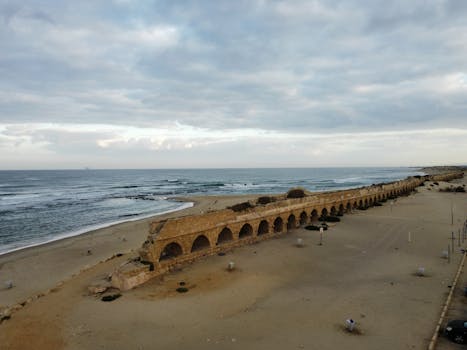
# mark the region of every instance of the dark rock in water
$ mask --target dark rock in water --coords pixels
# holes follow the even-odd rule
[[[184,293],[188,292],[189,289],[185,287],[179,287],[175,290],[179,293]]]
[[[374,206],[382,206],[382,204],[378,202],[376,202],[375,201]]]
[[[218,255],[219,256],[224,256],[227,254],[223,252],[219,252]]]
[[[180,281],[179,284],[181,286],[185,286],[186,283],[184,281]]]
[[[121,298],[121,294],[117,293],[118,294],[112,294],[106,295],[101,298],[101,300],[105,302],[109,302],[119,298],[120,296]]]

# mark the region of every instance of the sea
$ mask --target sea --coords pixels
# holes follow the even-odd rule
[[[403,179],[409,176],[424,174],[416,168],[399,168],[301,168],[241,169],[113,170],[45,170],[23,171],[0,171],[0,255],[13,251],[84,233],[96,229],[122,222],[136,220],[163,213],[179,210],[194,205],[191,203],[177,201],[177,197],[183,197],[197,195],[223,195],[283,193],[293,187],[301,187],[311,191],[327,191],[353,188]]]

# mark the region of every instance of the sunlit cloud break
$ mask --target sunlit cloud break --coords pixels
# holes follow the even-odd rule
[[[408,165],[433,164],[441,159],[449,159],[452,163],[461,162],[467,151],[467,147],[463,141],[467,138],[467,130],[451,128],[437,129],[324,134],[320,133],[299,133],[281,132],[257,129],[243,129],[213,130],[188,126],[177,123],[160,128],[140,128],[132,126],[121,126],[97,124],[5,124],[0,126],[0,149],[4,155],[8,150],[13,155],[11,160],[22,160],[30,164],[35,164],[39,158],[45,155],[53,161],[67,163],[67,160],[79,158],[82,153],[90,154],[86,157],[86,166],[100,167],[98,159],[129,157],[134,167],[143,167],[156,164],[160,167],[180,167],[175,161],[183,160],[183,164],[201,165],[206,167],[229,166],[244,166],[248,161],[263,166],[275,166],[277,158],[287,159],[286,166],[308,166],[310,162],[318,166],[387,165]],[[445,149],[451,149],[450,154],[445,154]]]

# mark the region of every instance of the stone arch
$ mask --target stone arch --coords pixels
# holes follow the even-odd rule
[[[245,238],[253,235],[253,229],[251,225],[247,223],[243,225],[239,233],[239,239]]]
[[[335,207],[336,206],[332,206],[330,210],[330,214],[331,216],[335,216],[337,211]]]
[[[192,245],[191,252],[201,251],[202,250],[209,249],[210,247],[210,243],[208,238],[204,235],[200,235],[193,241]]]
[[[353,203],[353,207],[354,209],[358,208],[358,205],[356,201]]]
[[[341,216],[344,215],[345,210],[344,205],[342,202],[339,206],[338,212],[338,216],[339,215]]]
[[[349,201],[346,206],[346,211],[349,212],[351,211],[352,207],[351,203]]]
[[[364,207],[368,207],[368,200],[369,199],[365,198],[364,203]]]
[[[376,196],[373,198],[373,205],[375,205],[378,200]]]
[[[282,232],[283,228],[283,221],[281,217],[277,217],[274,221],[274,231],[275,233],[279,233]]]
[[[370,196],[368,203],[369,206],[372,206],[373,204],[373,200]]]
[[[177,257],[183,254],[183,250],[181,245],[176,242],[171,242],[165,246],[160,255],[159,261],[162,261],[172,259]]]
[[[233,235],[231,230],[227,227],[225,227],[219,234],[217,240],[216,245],[219,245],[227,243],[233,240]]]
[[[315,209],[313,209],[310,215],[310,220],[311,222],[318,221],[318,211]]]
[[[269,233],[269,224],[267,220],[262,220],[259,225],[258,227],[258,231],[257,236]]]
[[[360,199],[358,203],[358,208],[362,208],[363,206],[363,201]]]
[[[304,210],[300,215],[300,225],[306,225],[308,222],[308,217],[306,212]]]
[[[326,217],[328,215],[328,211],[327,208],[323,208],[321,212],[321,216],[324,217]]]
[[[287,230],[295,229],[296,227],[296,219],[294,214],[290,214],[287,221]]]

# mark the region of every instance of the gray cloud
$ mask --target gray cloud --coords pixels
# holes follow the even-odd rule
[[[266,130],[276,133],[336,133],[369,131],[438,129],[453,125],[466,130],[467,71],[467,6],[460,1],[332,1],[196,1],[192,2],[150,1],[78,2],[44,0],[4,1],[0,6],[0,124],[74,124],[76,138],[83,137],[83,143],[93,142],[80,134],[79,125],[130,125],[143,128],[164,128],[177,122],[183,125],[214,130]]]

